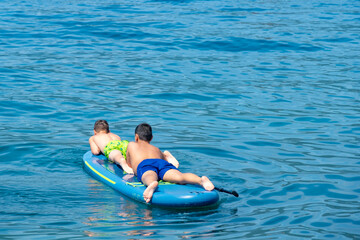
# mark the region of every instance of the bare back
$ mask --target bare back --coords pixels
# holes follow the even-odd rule
[[[138,166],[143,160],[148,159],[165,159],[163,154],[160,150],[160,149],[156,147],[145,141],[140,140],[136,142],[130,142],[128,146],[127,153],[127,159],[128,163],[132,168],[135,174],[137,172],[137,168]]]
[[[96,147],[103,153],[104,153],[104,149],[109,142],[115,140],[121,140],[121,138],[117,135],[110,132],[108,133],[99,133],[93,136],[89,139],[91,149],[94,154],[93,148],[94,149],[96,149]]]

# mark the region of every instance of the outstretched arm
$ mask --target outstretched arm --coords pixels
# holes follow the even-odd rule
[[[167,161],[172,164],[177,168],[179,167],[179,162],[177,160],[169,151],[165,150],[163,153],[163,155],[166,161]]]

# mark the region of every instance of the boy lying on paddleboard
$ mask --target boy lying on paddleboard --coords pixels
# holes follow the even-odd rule
[[[128,143],[126,161],[133,171],[139,180],[141,180],[147,187],[143,194],[144,199],[146,202],[150,202],[154,192],[157,188],[159,179],[170,182],[181,184],[197,184],[202,186],[206,190],[210,191],[214,189],[214,185],[212,183],[206,176],[200,177],[192,173],[182,173],[176,168],[179,166],[174,166],[158,148],[150,144],[153,137],[152,133],[152,129],[150,125],[145,123],[142,123],[137,126],[135,130],[135,142]]]

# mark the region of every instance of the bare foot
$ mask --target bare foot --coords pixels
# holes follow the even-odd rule
[[[177,168],[179,167],[179,163],[176,159],[169,151],[166,150],[163,152],[167,161],[172,164]]]
[[[155,181],[153,182],[149,185],[148,186],[145,190],[143,194],[144,200],[145,200],[147,204],[148,203],[151,201],[153,194],[158,185],[158,181]]]
[[[214,185],[212,183],[206,176],[202,176],[201,179],[201,186],[206,190],[210,191],[214,189]]]

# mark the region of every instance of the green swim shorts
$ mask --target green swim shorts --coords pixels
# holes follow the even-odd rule
[[[108,158],[111,151],[115,150],[119,150],[122,154],[126,161],[126,154],[127,148],[129,141],[125,140],[119,141],[121,140],[113,140],[108,143],[104,149],[104,155]]]

